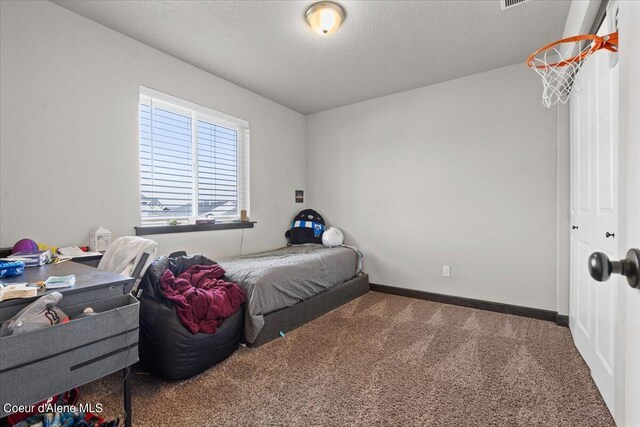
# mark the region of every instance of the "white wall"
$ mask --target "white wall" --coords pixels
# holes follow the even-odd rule
[[[541,106],[541,81],[523,63],[488,72],[306,116],[308,206],[320,210],[330,223],[342,228],[349,242],[362,248],[365,255],[365,268],[375,283],[553,310],[558,310],[557,269],[558,186],[557,111]],[[451,265],[452,278],[442,278],[442,265]]]
[[[536,75],[519,65],[307,116],[306,149],[304,116],[48,2],[9,2],[1,2],[0,89],[0,246],[7,246],[24,236],[46,243],[61,245],[86,243],[90,228],[103,224],[117,236],[130,234],[139,222],[138,157],[138,85],[147,86],[249,121],[251,125],[251,212],[257,228],[244,231],[243,252],[248,253],[284,245],[283,233],[293,213],[305,206],[293,203],[293,190],[308,187],[306,205],[321,210],[332,223],[343,228],[349,241],[363,248],[372,282],[566,312],[562,263],[562,243],[555,234],[565,219],[562,204],[564,169],[562,145],[556,146],[563,134],[555,110],[545,110],[540,103],[541,85]],[[239,253],[242,236],[241,230],[151,236],[161,244],[160,253],[181,249],[219,257]],[[441,277],[441,266],[452,265],[452,278]]]
[[[592,25],[595,19],[602,0],[572,0],[568,14],[562,38],[572,37],[576,35],[589,33]]]
[[[285,242],[283,235],[290,219],[301,206],[294,203],[294,189],[305,189],[305,120],[302,115],[167,55],[49,2],[23,2],[1,1],[0,92],[1,127],[0,142],[0,246],[9,246],[21,237],[30,237],[44,243],[60,245],[86,243],[91,228],[102,224],[117,236],[131,234],[139,221],[138,107],[139,86],[143,85],[249,121],[251,126],[251,215],[259,224],[244,232],[244,253],[282,246]],[[167,253],[179,249],[219,256],[237,253],[240,247],[241,230],[151,236],[160,243],[160,253]]]

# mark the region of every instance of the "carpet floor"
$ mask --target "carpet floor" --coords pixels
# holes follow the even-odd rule
[[[613,421],[591,378],[587,367],[574,346],[568,329],[549,322],[378,293],[369,293],[257,349],[241,348],[224,362],[187,381],[166,382],[149,375],[136,374],[132,382],[134,426],[254,426],[258,425],[333,426],[489,426],[613,426]],[[119,415],[121,410],[121,375],[114,375],[87,385],[81,391],[83,402],[103,403],[106,415]]]

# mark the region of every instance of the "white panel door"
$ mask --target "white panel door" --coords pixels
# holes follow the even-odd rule
[[[617,239],[618,233],[618,77],[618,67],[611,67],[609,53],[600,51],[587,58],[578,74],[570,105],[571,159],[571,218],[570,325],[576,346],[591,369],[592,376],[610,410],[614,412],[615,376],[615,323],[616,287],[610,282],[597,282],[589,276],[587,260],[592,252],[604,252],[612,259],[619,259]],[[602,28],[609,28],[606,21]]]

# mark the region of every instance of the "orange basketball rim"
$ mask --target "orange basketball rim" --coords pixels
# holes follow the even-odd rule
[[[535,51],[527,60],[527,65],[532,68],[562,67],[575,62],[581,62],[589,55],[601,49],[606,49],[613,52],[618,52],[618,31],[604,36],[600,36],[593,34],[587,34],[570,37],[553,42]],[[550,50],[562,44],[580,42],[592,39],[592,43],[585,49],[575,56],[552,63],[545,63],[538,65],[534,63],[537,57],[542,53]]]
[[[526,64],[542,78],[543,88],[542,98],[543,104],[548,108],[558,103],[566,103],[571,94],[577,74],[586,57],[601,49],[605,49],[613,53],[618,52],[618,31],[604,36],[592,34],[579,35],[562,39],[545,46],[534,52],[527,60]]]

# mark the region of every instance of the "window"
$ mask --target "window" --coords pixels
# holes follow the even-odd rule
[[[140,167],[141,217],[143,226],[165,224],[170,220],[175,219],[183,223],[194,223],[196,218],[209,218],[225,220],[239,219],[241,209],[248,209],[248,144],[249,130],[247,122],[147,88],[141,88],[139,109],[140,121]]]

